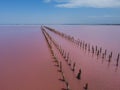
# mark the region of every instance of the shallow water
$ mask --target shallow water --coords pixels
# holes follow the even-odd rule
[[[69,35],[73,36],[77,39],[78,38],[87,42],[89,42],[93,45],[98,45],[98,46],[108,50],[108,55],[112,50],[113,52],[113,57],[111,61],[112,62],[108,62],[108,56],[104,59],[100,58],[96,59],[98,58],[94,55],[92,57],[92,54],[84,51],[79,48],[78,46],[59,36],[49,31],[48,31],[49,33],[58,44],[67,52],[69,52],[70,56],[71,60],[72,58],[72,63],[75,62],[76,62],[76,68],[75,75],[77,74],[79,69],[81,68],[82,70],[82,79],[79,83],[81,88],[83,87],[84,83],[88,82],[89,86],[89,90],[119,90],[120,88],[119,84],[120,82],[120,66],[116,67],[116,62],[117,54],[119,53],[120,49],[120,35],[119,37],[120,31],[120,26],[79,26],[81,25],[77,26],[62,25],[58,26],[49,26],[61,32],[63,32]],[[68,81],[69,80],[71,82],[69,77]],[[119,63],[120,65],[120,62]]]
[[[52,60],[48,47],[40,29],[40,26],[0,26],[0,90],[49,90],[47,89],[54,90],[61,90],[61,89],[63,85],[58,80],[59,75],[56,71],[56,69],[53,65]],[[56,83],[57,84],[56,86],[52,83]]]
[[[65,87],[65,84],[59,80],[61,78],[61,74],[57,71],[58,69],[53,62],[51,55],[46,42],[40,28],[40,26],[0,26],[0,90],[54,90],[60,90]],[[105,59],[97,58],[94,54],[92,57],[92,54],[84,51],[78,47],[78,46],[71,42],[47,30],[47,31],[55,40],[65,51],[70,53],[70,58],[72,59],[72,63],[76,61],[76,66],[74,74],[70,69],[69,66],[63,60],[63,59],[57,50],[54,48],[55,53],[59,60],[63,62],[63,70],[72,90],[74,90],[78,89],[83,90],[84,83],[88,83],[88,86],[89,90],[120,90],[120,61],[118,67],[115,67],[117,54],[120,52],[120,30],[120,26],[108,26],[102,25],[104,26],[94,25],[91,26],[89,25],[47,25],[59,31],[75,37],[76,39],[80,39],[85,41],[93,45],[98,45],[98,46],[108,50],[109,54],[112,50],[113,52],[113,57],[110,63],[108,63],[108,58],[106,57]],[[80,67],[82,71],[81,80],[78,80],[75,78]]]
[[[53,28],[54,28],[59,31],[62,32],[63,32],[69,35],[74,36],[77,40],[78,38],[94,45],[100,45],[98,46],[103,47],[107,49],[112,50],[116,52],[120,52],[120,28],[119,24],[118,26],[116,25],[48,25]]]

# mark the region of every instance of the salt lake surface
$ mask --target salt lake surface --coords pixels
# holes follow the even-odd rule
[[[0,26],[0,80],[0,90],[54,90],[62,90],[60,89],[64,87],[64,84],[57,79],[61,76],[60,75],[57,71],[52,62],[52,59],[50,55],[50,52],[46,43],[43,35],[41,32],[40,26]],[[70,53],[70,57],[72,58],[72,62],[76,62],[76,70],[74,75],[72,76],[71,71],[68,70],[67,66],[68,65],[63,62],[64,64],[63,68],[72,89],[73,90],[75,90],[76,85],[78,89],[82,90],[83,85],[84,85],[87,81],[89,90],[120,90],[120,66],[116,67],[115,63],[116,63],[117,54],[120,53],[120,26],[100,25],[48,25],[49,27],[54,28],[59,31],[75,37],[76,39],[80,39],[93,45],[98,45],[98,46],[108,50],[108,53],[113,52],[113,58],[111,62],[112,63],[108,63],[107,59],[103,60],[101,58],[97,60],[95,56],[91,57],[91,55],[80,50],[79,47],[55,34],[47,30],[48,33],[54,38],[57,43],[61,45],[63,49]],[[80,67],[82,71],[82,76],[80,81],[72,80],[71,79],[71,78],[76,75]],[[59,54],[56,51],[56,55],[62,60]]]
[[[79,39],[86,42],[86,43],[90,43],[91,45],[96,46],[96,44],[99,48],[102,47],[103,53],[106,48],[107,50],[107,55],[105,59],[99,58],[98,59],[95,55],[91,55],[91,54],[80,49],[80,47],[75,45],[67,40],[66,40],[55,34],[49,31],[48,31],[56,42],[63,48],[66,53],[70,53],[69,54],[72,60],[72,63],[76,62],[76,70],[75,75],[77,75],[79,69],[81,68],[82,70],[82,79],[80,83],[81,88],[82,90],[83,82],[88,82],[89,84],[89,90],[119,90],[120,88],[119,84],[120,82],[120,66],[117,66],[116,68],[116,59],[119,52],[120,54],[120,35],[119,37],[120,31],[120,26],[95,25],[74,25],[60,25],[56,26],[48,26],[53,28],[56,30],[75,37],[76,40]],[[113,53],[113,56],[111,61],[109,63],[108,58],[108,57],[111,52]]]
[[[58,81],[58,77],[60,76],[58,72],[56,72],[56,68],[53,65],[51,56],[47,45],[43,35],[40,29],[40,26],[0,26],[0,90],[61,90],[61,87],[65,86],[60,82]],[[53,84],[55,83],[56,85]]]

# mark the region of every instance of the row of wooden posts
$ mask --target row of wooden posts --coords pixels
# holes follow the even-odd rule
[[[95,46],[88,43],[84,41],[79,39],[77,40],[75,40],[75,38],[73,36],[67,35],[64,33],[57,31],[56,30],[46,26],[43,26],[43,28],[45,28],[50,31],[53,32],[58,35],[61,36],[61,37],[66,39],[74,43],[80,47],[80,49],[81,49],[86,52],[87,50],[89,54],[91,52],[93,57],[93,55],[97,56],[97,60],[98,58],[107,59],[109,63],[110,62],[111,62],[113,56],[113,52],[110,52],[110,53],[106,50],[108,49],[103,49],[102,47],[98,47],[96,44]],[[116,65],[118,68],[120,54],[118,53],[116,60]]]
[[[54,45],[58,50],[61,55],[64,59],[66,62],[67,60],[68,65],[71,67],[72,66],[72,69],[71,69],[74,73],[76,65],[75,61],[72,65],[71,61],[71,59],[69,57],[69,53],[67,53],[62,49],[60,45],[58,45],[46,31],[43,27],[41,27],[43,31],[44,35],[45,36],[48,43],[50,49],[53,57],[55,61],[56,62],[58,67],[59,67],[59,71],[60,71],[62,75],[62,79],[65,83],[67,88],[67,90],[71,90],[70,89],[69,85],[65,78],[65,76],[63,72],[63,70],[62,66],[63,68],[62,63],[60,60],[59,62],[53,51],[51,43],[55,44]],[[76,77],[78,80],[81,80],[81,75],[82,71],[80,68]],[[86,83],[83,88],[86,90],[88,90],[88,83]],[[48,39],[49,37],[49,41]]]
[[[59,68],[62,76],[62,81],[64,81],[66,86],[66,90],[70,90],[69,83],[68,82],[65,78],[65,76],[62,70],[62,63],[60,61],[60,64],[57,58],[54,53],[52,46],[50,42],[51,42],[49,37],[49,40],[47,34],[44,30],[43,33],[45,37],[51,52],[51,54],[53,58],[55,61],[55,62]]]

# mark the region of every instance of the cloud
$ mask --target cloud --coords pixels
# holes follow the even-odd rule
[[[52,1],[50,0],[44,0],[44,2],[48,3]]]
[[[56,7],[69,8],[73,8],[86,7],[100,8],[115,8],[120,7],[120,0],[44,0],[47,1],[53,1],[59,3],[55,5]]]

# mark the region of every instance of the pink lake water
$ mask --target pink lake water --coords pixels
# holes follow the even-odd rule
[[[61,78],[61,74],[57,71],[57,67],[55,67],[47,44],[39,26],[0,26],[0,90],[60,90],[66,86],[63,82],[59,81],[59,78]],[[49,27],[54,28],[58,31],[63,32],[69,35],[74,36],[77,40],[78,38],[87,42],[93,45],[98,45],[98,46],[108,50],[108,53],[112,51],[113,51],[113,57],[110,63],[108,63],[107,59],[102,60],[101,58],[97,59],[96,56],[91,57],[93,56],[92,55],[81,50],[78,46],[59,36],[47,30],[47,31],[53,38],[64,50],[70,53],[70,56],[72,60],[72,63],[76,61],[76,68],[74,73],[70,70],[69,66],[68,66],[54,46],[54,51],[59,60],[62,61],[63,65],[63,70],[68,81],[70,85],[71,90],[83,90],[83,87],[86,82],[88,83],[88,90],[120,90],[120,66],[117,67],[115,66],[117,54],[120,53],[120,26],[90,25],[48,25]],[[75,78],[78,72],[79,68],[81,68],[82,72],[81,80],[78,80]]]
[[[113,50],[117,52],[120,52],[120,26],[118,25],[47,25],[50,26],[52,28],[53,28],[61,32],[63,32],[69,35],[74,36],[77,40],[78,38],[80,39],[90,43],[94,45],[98,45],[100,46],[108,49],[109,47],[109,50]]]
[[[104,26],[98,25],[93,26],[79,25],[62,25],[54,26],[50,25],[49,27],[53,28],[68,35],[74,36],[75,39],[79,39],[78,38],[93,45],[97,45],[98,47],[102,47],[103,49],[107,49],[108,55],[112,50],[113,54],[113,57],[110,63],[108,61],[108,56],[104,59],[98,58],[98,60],[96,56],[93,56],[89,53],[83,51],[76,45],[63,38],[48,30],[47,30],[48,32],[59,45],[67,52],[69,52],[70,56],[72,60],[72,64],[74,62],[76,62],[76,70],[74,74],[77,75],[79,69],[81,68],[82,70],[82,79],[79,83],[80,90],[82,90],[82,86],[83,87],[85,82],[88,82],[89,84],[89,90],[119,90],[120,88],[120,66],[116,67],[116,59],[118,54],[120,50],[120,30],[120,26]],[[69,82],[73,82],[68,78]],[[74,83],[76,83],[76,81],[73,80]],[[71,87],[73,87],[72,84]],[[69,77],[69,75],[67,76]],[[67,75],[67,72],[66,73]]]
[[[0,26],[0,90],[62,90],[60,89],[65,85],[58,81],[58,79],[60,75],[57,71],[52,62],[52,59],[46,42],[42,33],[40,29],[40,26]]]

